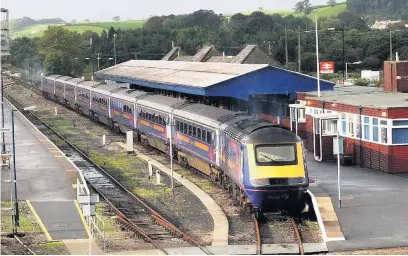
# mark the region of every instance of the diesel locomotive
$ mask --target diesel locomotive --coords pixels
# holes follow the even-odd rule
[[[305,195],[309,182],[302,142],[298,136],[284,128],[248,115],[242,112],[236,112],[175,98],[163,96],[107,84],[56,75],[43,77],[41,88],[44,96],[52,99],[89,117],[94,121],[103,123],[119,132],[125,132],[130,129],[134,131],[135,138],[140,142],[158,149],[170,155],[169,149],[170,139],[173,144],[173,156],[182,164],[195,168],[218,182],[231,193],[235,201],[244,209],[258,213],[262,211],[287,211],[294,214],[300,213],[305,207]]]

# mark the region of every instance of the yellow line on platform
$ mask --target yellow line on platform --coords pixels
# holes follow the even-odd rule
[[[88,227],[88,224],[86,222],[85,217],[84,217],[79,205],[78,201],[76,200],[74,200],[74,203],[77,209],[81,220],[89,237],[91,237],[90,231]]]
[[[40,227],[44,233],[48,241],[53,241],[53,240],[46,228],[42,221],[36,212],[29,200],[26,200],[27,204],[30,209],[32,213],[36,219]]]

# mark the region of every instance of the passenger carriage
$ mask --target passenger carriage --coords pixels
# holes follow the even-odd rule
[[[121,88],[116,91],[110,95],[110,103],[112,124],[114,129],[118,131],[125,132],[130,129],[134,130],[136,128],[136,124],[137,116],[135,112],[136,108],[136,100],[148,96],[148,93],[141,91],[125,88]]]
[[[75,108],[79,113],[87,115],[91,117],[93,117],[91,109],[91,94],[92,88],[97,86],[101,84],[102,83],[91,81],[86,81],[79,83],[76,85],[76,89],[75,94],[76,92],[75,99]]]
[[[76,87],[78,83],[84,82],[84,80],[77,78],[71,78],[73,79],[66,80],[64,84],[65,85],[65,89],[64,104],[73,109],[76,109],[76,104],[75,106],[76,98]]]
[[[55,81],[55,89],[54,98],[58,103],[65,104],[65,85],[66,81],[72,79],[72,77],[66,76],[60,76],[62,77],[58,77]]]
[[[58,77],[62,77],[59,75],[49,75],[51,76],[44,77],[42,80],[42,92],[45,97],[54,99],[55,91],[55,81]]]

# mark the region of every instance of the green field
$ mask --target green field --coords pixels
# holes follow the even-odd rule
[[[329,6],[321,7],[314,9],[312,11],[308,16],[308,18],[314,19],[315,15],[317,15],[317,17],[327,17],[336,16],[340,13],[346,11],[346,3],[342,3],[336,5],[332,7]],[[262,10],[263,13],[270,15],[275,14],[279,14],[283,16],[291,15],[296,16],[304,16],[304,14],[302,13],[298,13],[293,10]],[[242,12],[242,14],[247,15],[249,15],[256,11],[250,11],[246,12]],[[229,18],[234,14],[227,14],[225,15],[228,19]]]
[[[66,29],[80,33],[82,33],[87,30],[91,30],[100,34],[103,30],[107,30],[111,27],[125,29],[130,29],[140,27],[144,24],[145,20],[133,20],[135,21],[105,22],[83,23],[79,23],[71,25],[62,25],[58,24],[57,26],[62,26]],[[40,25],[35,25],[28,27],[23,30],[11,33],[11,37],[13,38],[26,36],[27,37],[41,37],[46,29],[47,30],[48,26],[52,26],[52,24],[42,24]]]

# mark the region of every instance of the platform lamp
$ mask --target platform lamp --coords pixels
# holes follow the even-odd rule
[[[12,144],[13,164],[13,183],[12,187],[13,193],[14,209],[13,220],[13,234],[17,234],[17,227],[19,227],[19,211],[17,193],[17,188],[16,179],[17,181],[16,174],[16,163],[15,154],[16,156],[15,147],[15,139],[14,118],[14,112],[18,110],[12,109],[11,113],[11,117],[12,127],[11,126],[12,134]]]
[[[337,121],[337,158],[338,184],[338,194],[339,206],[339,210],[341,207],[341,183],[340,176],[341,172],[340,159],[340,135],[341,121],[341,117],[340,112]]]

